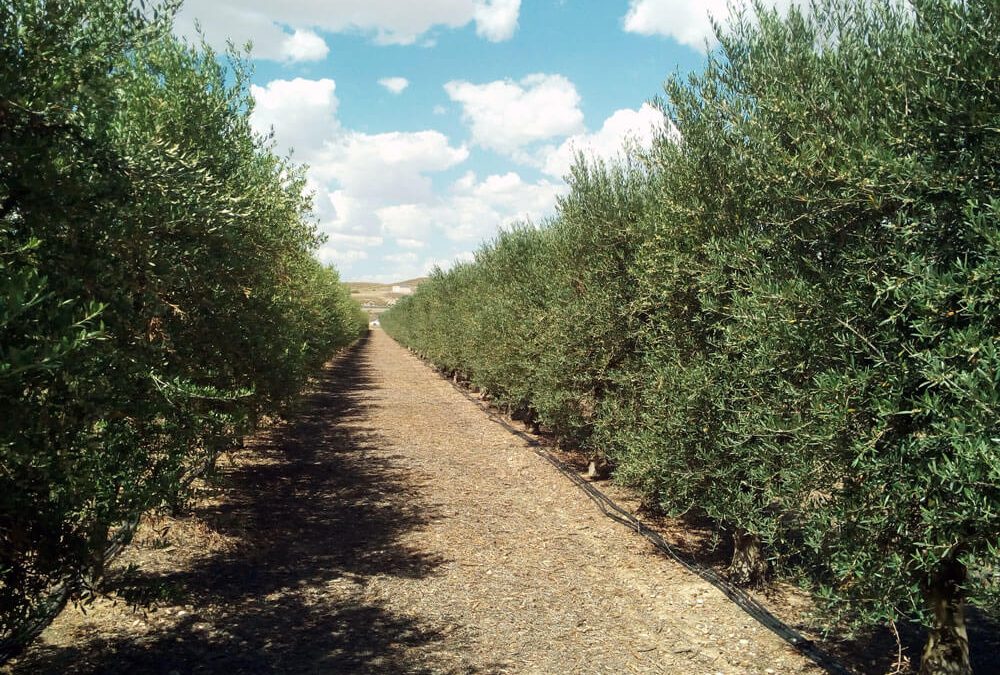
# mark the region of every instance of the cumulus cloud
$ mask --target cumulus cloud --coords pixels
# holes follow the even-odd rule
[[[474,143],[509,155],[516,155],[526,146],[536,142],[582,132],[584,118],[580,107],[580,97],[573,83],[561,75],[533,74],[518,81],[504,80],[478,84],[462,81],[450,81],[445,86],[445,91],[452,100],[462,105],[464,121],[469,125]]]
[[[413,263],[420,259],[417,253],[411,252],[402,252],[400,253],[383,255],[383,260],[395,263]]]
[[[430,232],[415,225],[428,216],[407,205],[431,203],[435,200],[431,175],[462,163],[469,157],[467,147],[452,145],[445,135],[437,131],[399,132],[369,134],[343,128],[337,118],[336,83],[331,79],[311,80],[298,78],[293,80],[274,80],[263,86],[251,87],[256,105],[251,121],[255,129],[262,133],[274,132],[275,145],[279,151],[296,150],[295,157],[309,163],[306,191],[313,195],[314,211],[328,240],[319,254],[323,260],[347,265],[367,258],[357,252],[383,244],[383,233],[399,238],[418,239]]]
[[[477,35],[484,37],[491,42],[498,42],[510,39],[516,31],[519,16],[520,0],[486,0],[476,3],[474,14]]]
[[[555,196],[561,191],[561,187],[556,183],[544,180],[537,183],[527,183],[515,171],[500,175],[491,175],[478,182],[474,173],[469,172],[454,184],[453,192],[463,198],[470,197],[489,205],[500,213],[506,214],[506,220],[519,219],[532,219],[537,220],[551,210],[555,202]]]
[[[481,181],[471,170],[454,182],[446,192],[439,197],[420,202],[387,206],[378,211],[383,235],[396,238],[400,245],[404,241],[420,241],[436,233],[456,242],[473,243],[493,235],[502,227],[518,221],[538,221],[553,213],[557,196],[565,193],[565,184],[544,179],[537,182],[528,182],[515,172],[488,176]]]
[[[493,41],[508,40],[516,30],[520,0],[422,0],[418,2],[400,2],[396,0],[289,0],[279,3],[268,0],[188,0],[182,7],[176,23],[178,33],[190,37],[196,36],[195,23],[200,23],[209,42],[218,49],[224,48],[227,38],[239,44],[249,40],[255,44],[255,57],[276,60],[309,60],[326,57],[325,44],[320,48],[317,30],[333,33],[360,33],[371,36],[377,44],[411,44],[433,40],[426,35],[435,28],[457,29],[473,23],[480,37]]]
[[[499,228],[519,220],[539,220],[553,213],[557,197],[567,189],[563,182],[546,178],[532,182],[513,171],[480,177],[470,171],[446,184],[435,185],[442,173],[459,167],[469,158],[469,149],[435,130],[371,134],[344,128],[337,118],[336,83],[332,80],[275,80],[251,90],[257,102],[251,123],[262,133],[273,129],[276,146],[280,149],[296,148],[296,157],[309,162],[306,190],[312,194],[320,229],[328,237],[318,256],[348,272],[365,261],[378,261],[397,266],[391,276],[402,278],[423,274],[440,254],[428,246],[425,259],[416,253],[430,241],[453,241],[457,250],[474,246],[483,238],[493,236]],[[390,250],[372,251],[384,246]]]
[[[544,179],[537,182],[527,182],[517,173],[511,172],[501,175],[491,175],[481,181],[470,171],[453,184],[448,204],[450,219],[445,233],[451,240],[472,242],[494,235],[499,228],[521,221],[539,221],[553,213],[557,197],[567,192],[565,184]]]
[[[433,200],[429,199],[424,202],[418,203],[394,204],[382,207],[376,211],[381,227],[381,231],[388,236],[411,241],[423,239],[429,236],[435,221],[435,215],[431,204]]]
[[[329,52],[329,48],[324,40],[312,30],[295,30],[293,34],[289,36],[282,42],[281,49],[284,60],[291,62],[317,61],[325,59]]]
[[[702,0],[698,3],[687,0],[630,0],[629,10],[624,19],[624,30],[644,35],[660,35],[673,38],[682,44],[698,49],[704,49],[707,44],[710,48],[715,44],[714,31],[710,20],[724,21],[730,14],[730,0]],[[784,10],[790,6],[793,0],[772,0],[766,3]],[[749,0],[737,0],[733,3],[737,8],[750,5]]]
[[[333,246],[369,247],[380,246],[383,242],[382,236],[375,236],[355,235],[335,232],[327,234],[327,243]]]
[[[332,79],[312,80],[297,78],[293,80],[273,80],[263,87],[251,85],[251,93],[257,103],[251,118],[252,125],[258,132],[266,134],[274,130],[278,151],[287,152],[294,148],[300,157],[308,161],[319,151],[321,140],[338,131],[339,125],[336,116],[338,101],[335,95],[336,84]]]
[[[339,248],[326,244],[321,247],[317,253],[317,257],[324,263],[333,263],[343,272],[350,269],[354,263],[368,259],[368,254],[366,250],[347,249]]]
[[[580,153],[591,159],[598,159],[608,161],[616,159],[628,144],[640,148],[649,148],[657,134],[662,133],[668,123],[660,110],[648,104],[643,104],[638,110],[626,109],[618,110],[605,120],[601,128],[592,134],[579,134],[569,137],[560,145],[545,153],[542,169],[546,174],[555,177],[562,177],[568,174],[577,154]]]
[[[426,174],[443,171],[463,162],[468,158],[469,151],[465,146],[453,147],[446,136],[438,131],[427,130],[416,132],[393,132],[374,134],[347,132],[327,141],[320,155],[312,163],[312,174],[319,180],[327,183],[336,181],[353,199],[380,202],[390,198],[403,203],[424,201],[432,196],[432,181]]]
[[[378,83],[391,93],[398,95],[402,93],[409,85],[409,81],[405,78],[401,77],[389,77],[378,80]]]

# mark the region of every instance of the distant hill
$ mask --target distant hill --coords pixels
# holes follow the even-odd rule
[[[393,293],[393,287],[405,287],[414,289],[427,279],[427,277],[419,277],[387,284],[361,281],[355,282],[345,282],[351,292],[352,297],[358,300],[370,314],[376,315],[383,311],[400,297],[404,297],[405,293]]]
[[[397,282],[391,285],[415,287],[428,280],[428,277],[420,277],[402,281]]]

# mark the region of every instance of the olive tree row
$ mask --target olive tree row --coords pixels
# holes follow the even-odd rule
[[[922,673],[970,672],[963,602],[995,606],[1000,565],[1000,208],[1000,7],[987,0],[818,0],[784,15],[758,5],[718,31],[719,44],[700,73],[668,80],[662,108],[676,129],[624,167],[577,166],[554,220],[539,228],[504,234],[478,254],[475,263],[438,276],[385,317],[385,327],[411,346],[534,415],[571,442],[608,455],[618,480],[633,485],[668,513],[702,512],[734,541],[732,577],[756,585],[775,574],[793,577],[812,587],[832,618],[864,625],[910,620],[929,628]]]
[[[252,429],[264,415],[278,413],[333,351],[356,339],[366,327],[366,320],[333,270],[312,257],[320,241],[311,219],[302,171],[279,157],[248,125],[252,106],[244,61],[232,54],[226,67],[208,47],[184,44],[170,34],[174,6],[136,7],[127,0],[0,0],[0,652],[10,657],[71,597],[85,591],[100,574],[108,551],[127,539],[141,512],[176,499],[193,476]]]

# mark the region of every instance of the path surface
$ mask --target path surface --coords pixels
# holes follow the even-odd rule
[[[100,600],[87,616],[69,609],[14,669],[19,672],[236,673],[297,672],[344,673],[790,673],[819,671],[704,582],[658,554],[641,538],[603,516],[579,489],[417,359],[380,331],[329,367],[294,422],[262,434],[223,469],[222,486],[203,495],[190,519],[151,522],[130,554],[138,569],[122,575],[136,594],[153,601],[156,612],[133,612],[123,601]]]

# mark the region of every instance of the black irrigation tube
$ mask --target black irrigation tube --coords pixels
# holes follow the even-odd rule
[[[545,450],[543,445],[533,436],[516,428],[494,413],[489,407],[470,395],[463,387],[441,373],[442,377],[467,399],[486,413],[490,419],[527,443],[537,455],[547,461],[583,491],[597,506],[605,516],[629,528],[645,538],[662,553],[668,556],[692,573],[714,586],[748,615],[826,671],[838,675],[851,675],[851,671],[837,659],[777,617],[752,597],[720,576],[714,570],[687,559],[679,553],[656,532],[620,506],[590,482],[582,478],[577,471]]]

